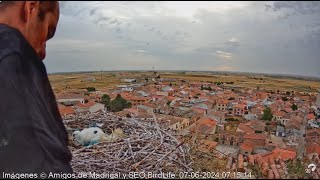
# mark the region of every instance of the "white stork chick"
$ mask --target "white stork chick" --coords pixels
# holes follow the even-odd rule
[[[84,146],[93,145],[93,144],[107,140],[109,140],[106,136],[105,134],[100,128],[96,127],[89,127],[91,128],[86,128],[81,131],[75,131],[73,134],[73,140],[74,140]]]
[[[72,140],[77,142],[84,146],[87,146],[95,144],[100,142],[107,141],[115,141],[124,136],[122,129],[118,128],[112,131],[113,132],[109,135],[106,135],[100,128],[96,127],[89,127],[91,128],[86,128],[81,131],[76,131],[73,133]]]

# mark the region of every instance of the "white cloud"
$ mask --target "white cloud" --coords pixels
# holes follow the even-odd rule
[[[55,59],[62,59],[62,64],[54,63],[56,69],[68,66],[63,59],[69,59],[78,60],[76,64],[71,64],[75,68],[79,66],[84,68],[90,58],[90,63],[97,66],[114,67],[128,69],[132,66],[138,68],[148,67],[155,62],[157,67],[173,69],[178,67],[191,70],[197,67],[213,66],[222,69],[230,69],[230,64],[220,64],[224,63],[232,63],[232,67],[242,71],[254,71],[301,73],[318,72],[320,54],[319,14],[316,8],[311,8],[315,13],[307,13],[307,9],[314,5],[309,3],[300,13],[284,18],[278,18],[279,15],[285,15],[287,7],[291,6],[290,2],[282,4],[270,2],[157,2],[144,2],[140,1],[128,2],[107,1],[109,2],[63,2],[60,19],[56,35],[53,39],[48,42],[48,58]],[[278,7],[278,11],[266,10],[265,3]],[[294,10],[298,10],[299,4],[294,3]],[[77,52],[84,52],[88,54],[77,55]],[[133,66],[142,59],[139,65]]]
[[[93,53],[98,50],[109,49],[121,48],[124,47],[120,44],[115,42],[113,43],[108,43],[101,41],[84,40],[78,39],[63,38],[65,39],[58,38],[60,39],[53,39],[49,41],[48,40],[47,46],[48,50],[56,52],[70,52],[75,51],[79,52],[83,51],[84,52]]]
[[[231,37],[233,38],[229,39],[229,42],[233,43],[237,43],[240,42],[237,38]]]
[[[216,51],[216,55],[221,58],[224,59],[228,60],[232,59],[232,54],[227,52],[220,51]]]
[[[205,10],[209,12],[222,13],[226,13],[233,10],[238,9],[244,8],[250,4],[250,2],[245,2],[233,1],[235,2],[229,1],[217,1],[213,2],[207,1],[188,1],[184,2],[180,1],[166,1],[168,2],[164,2],[165,7],[169,9],[173,13],[169,15],[175,16],[189,18],[194,18],[194,15],[200,10]]]
[[[228,65],[219,65],[217,66],[210,66],[204,67],[205,70],[214,71],[233,71],[237,70],[234,66]]]
[[[222,66],[218,66],[216,69],[216,70],[221,71],[231,71],[236,69],[232,66],[224,65]]]
[[[138,53],[146,53],[146,51],[141,49],[135,51]]]

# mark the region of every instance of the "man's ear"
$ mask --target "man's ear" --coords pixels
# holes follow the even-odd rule
[[[24,8],[23,6],[24,12],[24,21],[28,21],[32,16],[37,15],[36,13],[37,8],[39,8],[40,2],[38,1],[25,1],[24,4]]]

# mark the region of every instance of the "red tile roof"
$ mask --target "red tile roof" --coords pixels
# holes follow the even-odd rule
[[[292,108],[284,108],[285,111],[289,113],[292,112]]]
[[[272,153],[274,158],[280,157],[283,160],[294,159],[296,156],[297,155],[296,152],[284,149],[276,148],[272,151]]]
[[[73,108],[72,107],[68,107],[63,105],[58,105],[58,108],[61,115],[62,116],[70,115],[75,114],[75,112]]]
[[[261,140],[265,140],[267,137],[267,135],[263,134],[245,134],[244,137],[244,139]]]
[[[314,114],[312,113],[311,113],[307,115],[307,119],[310,120],[314,120],[315,118]]]
[[[154,98],[159,99],[163,99],[167,96],[161,95],[155,95],[151,97]]]
[[[285,126],[287,128],[293,128],[299,130],[300,130],[301,123],[296,119],[293,118],[289,120]]]
[[[208,113],[210,114],[221,118],[225,118],[225,114],[220,111],[212,111],[210,112]]]
[[[205,113],[206,111],[206,109],[198,108],[194,107],[190,108],[195,112],[201,114]]]
[[[276,116],[284,116],[285,114],[285,112],[281,111],[277,111],[273,112],[273,115]]]
[[[197,124],[204,124],[212,126],[210,125],[216,125],[216,123],[215,119],[208,117],[204,117],[200,119],[197,121]]]
[[[310,142],[312,143],[307,143],[306,147],[306,151],[307,155],[311,154],[312,153],[317,153],[319,156],[320,152],[320,144],[319,144],[315,142]]]
[[[85,97],[83,95],[79,94],[66,93],[62,93],[57,95],[57,99],[82,99]]]
[[[214,141],[206,140],[201,140],[200,142],[201,146],[200,144],[200,149],[203,151],[210,151],[216,147],[218,143]]]
[[[249,126],[254,130],[257,131],[264,131],[265,129],[266,123],[263,121],[257,120],[253,120],[247,123],[245,124]]]
[[[238,129],[243,132],[247,134],[254,134],[255,132],[251,127],[243,123],[241,123],[238,125]]]
[[[217,101],[217,104],[227,104],[228,102],[229,101],[225,99],[221,99]]]
[[[205,133],[209,133],[215,128],[217,123],[216,122],[213,118],[207,117],[203,117],[205,118],[202,118],[196,122],[196,127],[195,127],[194,127],[190,130],[194,132],[196,128],[198,132]]]
[[[168,96],[167,99],[169,101],[173,101],[175,98],[176,100],[176,98],[172,96]]]
[[[79,103],[75,106],[79,107],[84,108],[89,108],[97,103],[93,101],[89,101],[89,102],[84,104],[80,103]]]
[[[252,144],[248,142],[241,144],[240,149],[242,149],[246,151],[252,152],[253,148],[254,148]]]
[[[306,135],[307,139],[309,137],[320,137],[320,129],[309,129],[306,131]]]

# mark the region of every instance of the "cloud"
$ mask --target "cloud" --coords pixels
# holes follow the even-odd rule
[[[216,69],[216,70],[221,71],[233,71],[236,69],[232,66],[225,65],[221,66],[218,66]]]
[[[236,43],[241,42],[236,38],[232,37],[232,38],[228,40],[228,41],[232,43]]]
[[[277,2],[273,2],[273,6],[271,6],[271,7],[273,11],[277,11],[286,10],[291,11],[291,13],[287,15],[291,15],[304,14],[302,15],[309,14],[319,14],[320,8],[320,2],[316,1],[307,2],[305,1],[275,1]]]
[[[212,71],[233,71],[237,70],[234,66],[228,65],[218,65],[216,66],[208,66],[204,67],[205,70]]]
[[[97,24],[101,21],[108,21],[112,18],[108,17],[100,17],[94,22]]]
[[[227,52],[220,51],[216,51],[216,55],[221,58],[225,60],[229,60],[232,59],[232,54]]]
[[[137,53],[141,53],[142,54],[148,52],[142,49],[140,49],[135,51]]]
[[[48,42],[48,58],[52,63],[48,63],[48,69],[57,70],[69,67],[76,69],[87,68],[120,68],[124,69],[149,67],[152,63],[157,62],[156,66],[163,69],[187,69],[191,70],[201,66],[203,70],[210,66],[224,68],[230,66],[241,71],[274,72],[284,72],[302,74],[312,73],[319,77],[318,73],[320,50],[320,14],[318,2],[187,2],[183,3],[177,2],[121,2],[110,1],[106,2],[61,2],[61,12],[59,24],[55,37]],[[143,64],[133,65],[138,59],[143,59]]]
[[[90,14],[91,16],[95,14],[95,13],[99,8],[97,6],[95,9],[94,7],[91,11],[90,9]]]
[[[67,52],[72,53],[78,52],[88,53],[92,53],[98,50],[109,49],[121,48],[123,46],[117,43],[112,43],[110,44],[98,41],[74,39],[66,38],[64,39],[55,39],[47,43],[47,48],[56,53],[62,52],[65,53]]]

